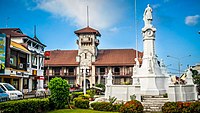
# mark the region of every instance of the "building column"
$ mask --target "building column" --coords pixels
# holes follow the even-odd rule
[[[19,78],[19,90],[23,92],[23,77],[21,78]]]
[[[81,81],[80,72],[79,70],[81,69],[78,67],[76,69],[76,84],[80,85],[81,87],[82,82],[79,81]]]
[[[92,86],[92,84],[96,84],[95,81],[95,72],[96,74],[95,70],[96,72],[95,67],[96,66],[92,65],[92,72],[91,79],[92,77],[90,85]]]
[[[28,92],[31,92],[32,90],[32,86],[33,82],[32,84],[32,78],[29,78],[29,86],[28,84],[29,88],[28,86]]]

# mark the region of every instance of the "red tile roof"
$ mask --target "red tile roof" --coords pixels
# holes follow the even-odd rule
[[[135,52],[137,52],[133,49],[104,49],[102,50],[98,50],[98,55],[96,60],[93,64],[97,66],[131,66],[135,64],[134,57],[135,59]],[[54,51],[50,51],[50,60],[45,60],[45,66],[78,66],[79,64],[80,63],[76,62],[76,57],[78,54],[78,50],[52,50]],[[139,56],[142,57],[142,53],[140,52],[139,51]]]
[[[45,47],[47,46],[45,45],[39,41],[37,37],[31,38],[28,36],[24,34],[23,33],[20,29],[21,28],[0,28],[0,33],[5,33],[7,35],[11,35],[11,39],[13,37],[19,38],[17,37],[25,37],[35,41],[39,43]]]
[[[99,66],[123,66],[134,65],[135,63],[135,59],[134,61],[136,54],[136,50],[132,49],[107,49],[103,50],[103,49],[98,51],[98,55],[95,63],[93,63],[94,65]],[[142,52],[139,52],[139,56],[141,59],[142,55]],[[140,62],[141,64],[141,60],[140,58]]]
[[[1,33],[5,33],[7,35],[11,35],[11,37],[27,37],[27,35],[23,34],[21,30],[18,28],[1,28],[0,31]]]
[[[75,31],[74,33],[78,35],[81,34],[93,33],[98,36],[102,36],[101,35],[98,30],[96,30],[88,26],[89,27],[86,27],[82,29]]]
[[[78,50],[52,50],[54,51],[50,51],[50,58],[49,60],[45,60],[44,62],[45,66],[78,66],[78,64],[80,63],[76,62],[76,57],[78,54]]]

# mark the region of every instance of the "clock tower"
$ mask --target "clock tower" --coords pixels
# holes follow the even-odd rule
[[[92,62],[95,62],[97,55],[97,47],[99,44],[98,36],[99,38],[101,35],[98,30],[96,30],[88,26],[84,28],[76,31],[74,32],[78,37],[77,41],[78,49],[78,55],[76,57],[76,62],[79,62],[79,67],[77,71],[78,75],[79,74],[77,78],[78,78],[77,81],[78,84],[82,84],[83,79],[82,74],[83,76],[83,70],[81,69],[87,69],[87,74],[86,78],[89,83],[87,83],[87,86],[91,85],[95,83],[95,72],[92,72],[92,70],[95,70],[95,67],[92,67]]]

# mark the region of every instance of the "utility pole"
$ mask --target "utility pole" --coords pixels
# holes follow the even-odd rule
[[[166,56],[177,60],[178,62],[178,73],[180,77],[181,73],[181,59],[192,56],[190,55],[182,57],[176,57],[168,55]]]

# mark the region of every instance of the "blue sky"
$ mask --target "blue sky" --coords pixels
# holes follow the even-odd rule
[[[136,48],[135,44],[136,36],[135,23],[137,23],[138,44],[139,44],[138,48],[141,52],[143,50],[141,30],[144,24],[142,19],[144,10],[149,2],[153,10],[153,25],[157,28],[156,37],[156,52],[159,59],[163,59],[166,65],[171,65],[169,71],[173,73],[177,73],[178,66],[178,61],[172,58],[168,58],[167,55],[177,57],[181,59],[181,70],[185,70],[187,65],[195,65],[196,63],[200,63],[200,34],[197,33],[200,31],[200,1],[198,0],[137,0],[137,13],[136,22],[134,17],[135,7],[135,0],[0,0],[0,27],[5,28],[6,26],[10,28],[15,27],[19,28],[26,34],[33,37],[33,26],[37,25],[37,36],[40,40],[42,42],[47,45],[46,50],[65,49],[69,50],[77,48],[76,42],[77,38],[73,31],[86,27],[86,6],[89,5],[89,16],[90,26],[100,31],[101,35],[99,49],[122,48]],[[193,55],[190,57],[184,57],[189,55]]]

